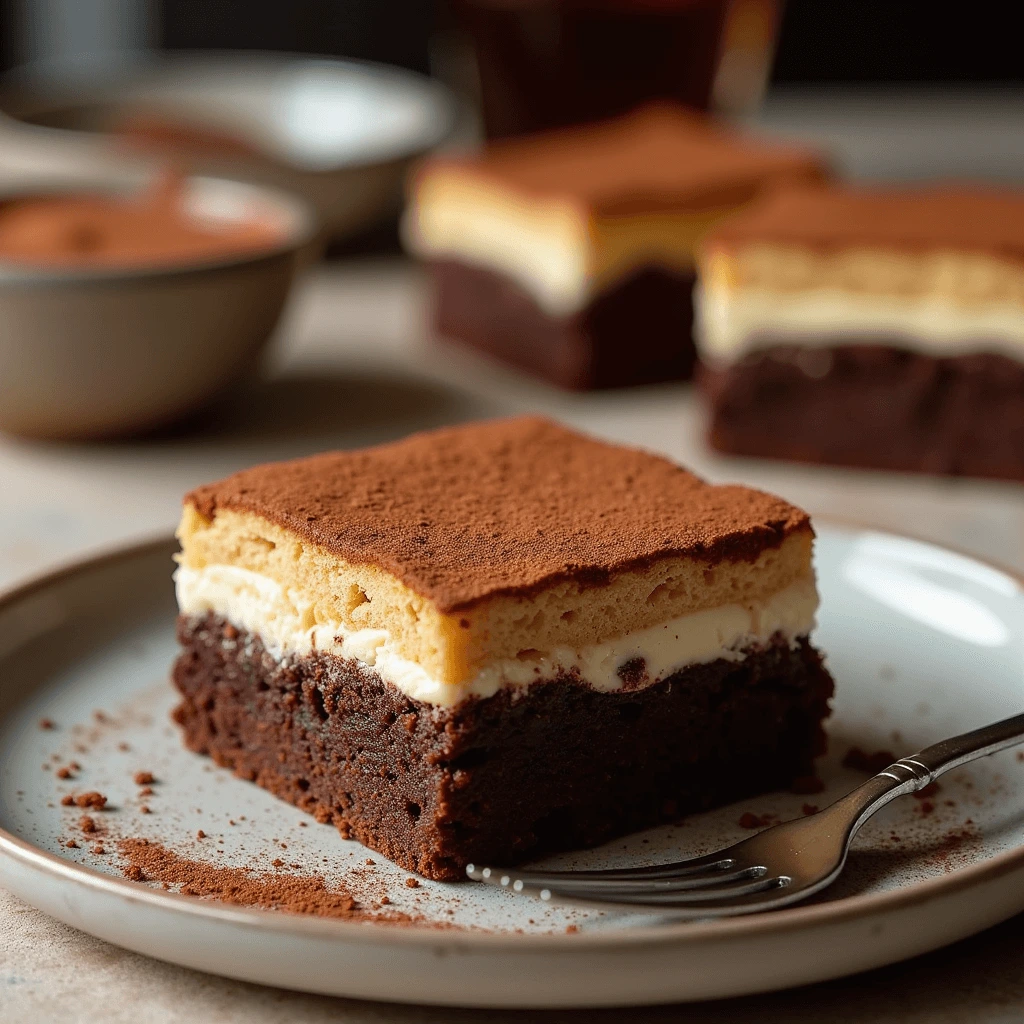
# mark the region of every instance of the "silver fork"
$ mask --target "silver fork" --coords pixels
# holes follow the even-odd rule
[[[558,904],[637,912],[648,910],[683,918],[706,918],[773,910],[804,899],[830,885],[842,872],[853,836],[875,812],[899,796],[921,790],[949,770],[1024,741],[1024,713],[943,741],[900,759],[828,807],[812,815],[781,823],[723,850],[702,857],[646,867],[585,871],[529,871],[467,865],[469,879]]]

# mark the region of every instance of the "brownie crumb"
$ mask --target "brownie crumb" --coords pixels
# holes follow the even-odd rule
[[[74,802],[78,807],[83,808],[89,807],[96,809],[103,809],[107,803],[107,797],[96,791],[90,791],[79,795],[74,798]]]
[[[97,826],[95,821],[90,815],[82,815],[79,820],[79,826],[84,833],[93,833],[97,831]]]
[[[648,681],[649,677],[645,658],[637,656],[626,661],[616,670],[616,674],[622,682],[624,690],[636,689]]]
[[[935,811],[935,804],[930,800],[922,800],[918,806],[921,814],[925,816],[929,815]]]
[[[566,926],[565,931],[566,934],[574,934],[579,932],[578,925],[571,924]]]
[[[283,867],[285,863],[281,858],[275,858],[271,863],[273,867],[278,868]]]
[[[376,862],[372,859],[368,858],[364,861],[367,866],[375,866]]]
[[[72,795],[68,794],[61,798],[60,802],[62,806],[74,806],[75,802],[75,799]]]
[[[411,888],[415,888],[419,887],[420,883],[417,879],[412,877],[408,877],[405,881],[406,887]]]
[[[140,813],[145,814],[150,814],[151,810],[149,806],[145,804],[141,804],[139,808]]]
[[[808,803],[804,803],[801,808],[802,812],[805,816],[809,816],[818,813],[819,807],[816,805]]]
[[[61,779],[67,779],[71,778],[73,774],[72,769],[68,766],[64,766],[57,769],[56,776]]]
[[[848,750],[842,762],[843,767],[869,774],[877,774],[882,771],[895,761],[896,757],[891,751],[885,750],[869,753],[858,747],[853,747]]]
[[[385,895],[380,898],[379,903],[382,905],[389,905],[391,901],[390,901],[389,897]]]
[[[146,786],[141,789],[138,794],[140,797],[144,797],[153,795],[154,791],[152,787]]]
[[[136,785],[143,786],[148,786],[154,783],[155,779],[152,773],[147,771],[139,771],[134,774],[133,779]]]
[[[123,752],[127,752],[131,750],[130,745],[126,742],[119,742],[117,746],[119,750]]]
[[[68,839],[64,844],[67,848],[78,848],[79,846],[76,840],[72,839]]]
[[[146,876],[141,868],[136,864],[129,864],[124,870],[125,876],[130,880],[142,882],[146,880]]]
[[[307,827],[307,822],[303,821],[301,821],[298,823],[300,827]]]
[[[198,829],[196,833],[196,838],[200,840],[206,838],[206,833],[202,829]]]
[[[38,724],[39,728],[45,730],[52,730],[56,728],[55,722],[48,718],[41,718]]]
[[[769,824],[769,820],[763,816],[759,816],[750,812],[745,812],[739,819],[738,823],[742,828],[749,829],[755,829],[764,827]]]
[[[804,775],[794,779],[790,788],[791,792],[798,795],[812,795],[822,792],[826,788],[824,780],[815,775]]]
[[[91,849],[92,854],[100,855],[105,854],[105,848],[101,844],[97,843]]]

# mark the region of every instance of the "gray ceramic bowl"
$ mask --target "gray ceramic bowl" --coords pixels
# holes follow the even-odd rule
[[[316,232],[315,216],[302,202],[275,190],[217,178],[188,177],[182,199],[192,214],[222,218],[261,217],[281,226],[282,242],[272,249],[187,265],[117,269],[33,268],[0,259],[0,430],[31,437],[81,439],[121,436],[168,424],[200,408],[255,365],[282,312],[299,263],[299,252]],[[124,183],[78,182],[0,187],[0,202],[18,196],[106,190],[124,192]]]
[[[459,108],[451,93],[435,81],[407,70],[369,62],[260,53],[183,52],[78,62],[54,67],[21,69],[1,80],[0,109],[32,131],[32,143],[40,150],[52,145],[94,160],[110,155],[112,140],[106,133],[135,117],[234,141],[241,147],[234,153],[185,149],[189,167],[197,173],[228,177],[283,189],[302,198],[315,209],[328,237],[340,238],[371,226],[399,208],[404,177],[411,162],[449,137],[455,125]]]

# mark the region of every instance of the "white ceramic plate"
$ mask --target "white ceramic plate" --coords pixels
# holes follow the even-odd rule
[[[1024,767],[1012,750],[949,775],[930,803],[905,797],[881,813],[860,833],[844,878],[812,903],[756,917],[699,923],[565,911],[471,884],[404,886],[407,874],[368,852],[252,785],[183,750],[166,715],[175,701],[166,677],[174,652],[169,539],[74,566],[0,597],[0,881],[28,902],[67,923],[120,945],[163,959],[232,977],[311,991],[395,1001],[484,1006],[622,1005],[708,998],[773,989],[848,974],[911,956],[964,937],[1024,909]],[[825,803],[863,778],[840,764],[850,745],[905,754],[931,741],[1021,711],[1024,700],[1024,593],[1016,578],[969,558],[903,537],[823,524],[816,556],[823,602],[818,638],[838,682],[830,754],[821,767],[829,791],[812,797],[776,793],[583,853],[556,858],[558,864],[606,865],[705,852],[744,834],[737,821],[744,811],[793,817],[805,802]],[[456,929],[349,922],[246,909],[183,896],[124,879],[117,853],[93,854],[88,843],[68,849],[80,811],[60,805],[61,794],[87,789],[105,792],[113,808],[98,816],[119,834],[148,837],[183,855],[270,871],[274,857],[349,887],[370,904],[386,893],[395,908]],[[144,815],[131,774],[149,770],[159,779]],[[60,780],[52,769],[75,759],[82,766],[75,779]]]

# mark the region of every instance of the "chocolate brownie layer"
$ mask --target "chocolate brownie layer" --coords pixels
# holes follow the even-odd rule
[[[691,667],[653,685],[604,694],[564,678],[515,695],[506,689],[487,699],[471,698],[448,709],[411,700],[357,662],[319,654],[279,663],[258,640],[214,617],[178,619],[182,649],[173,678],[184,699],[175,712],[188,746],[273,792],[407,868],[436,879],[459,880],[468,861],[508,863],[561,849],[587,846],[697,810],[782,786],[812,770],[812,759],[824,749],[823,721],[834,684],[810,644],[774,644],[743,659]],[[625,665],[627,687],[642,683],[643,665]]]
[[[976,354],[942,358],[919,354],[882,344],[859,344],[830,348],[804,348],[782,345],[751,354],[723,369],[701,368],[700,380],[711,406],[710,443],[718,450],[737,454],[860,467],[985,477],[1024,481],[1024,365],[1001,355]]]
[[[435,328],[442,337],[465,344],[559,386],[575,390],[611,388],[690,378],[695,358],[692,334],[694,274],[678,274],[655,268],[644,269],[602,293],[579,312],[560,317],[547,314],[524,288],[499,273],[454,262],[440,262],[430,265],[435,287]]]

